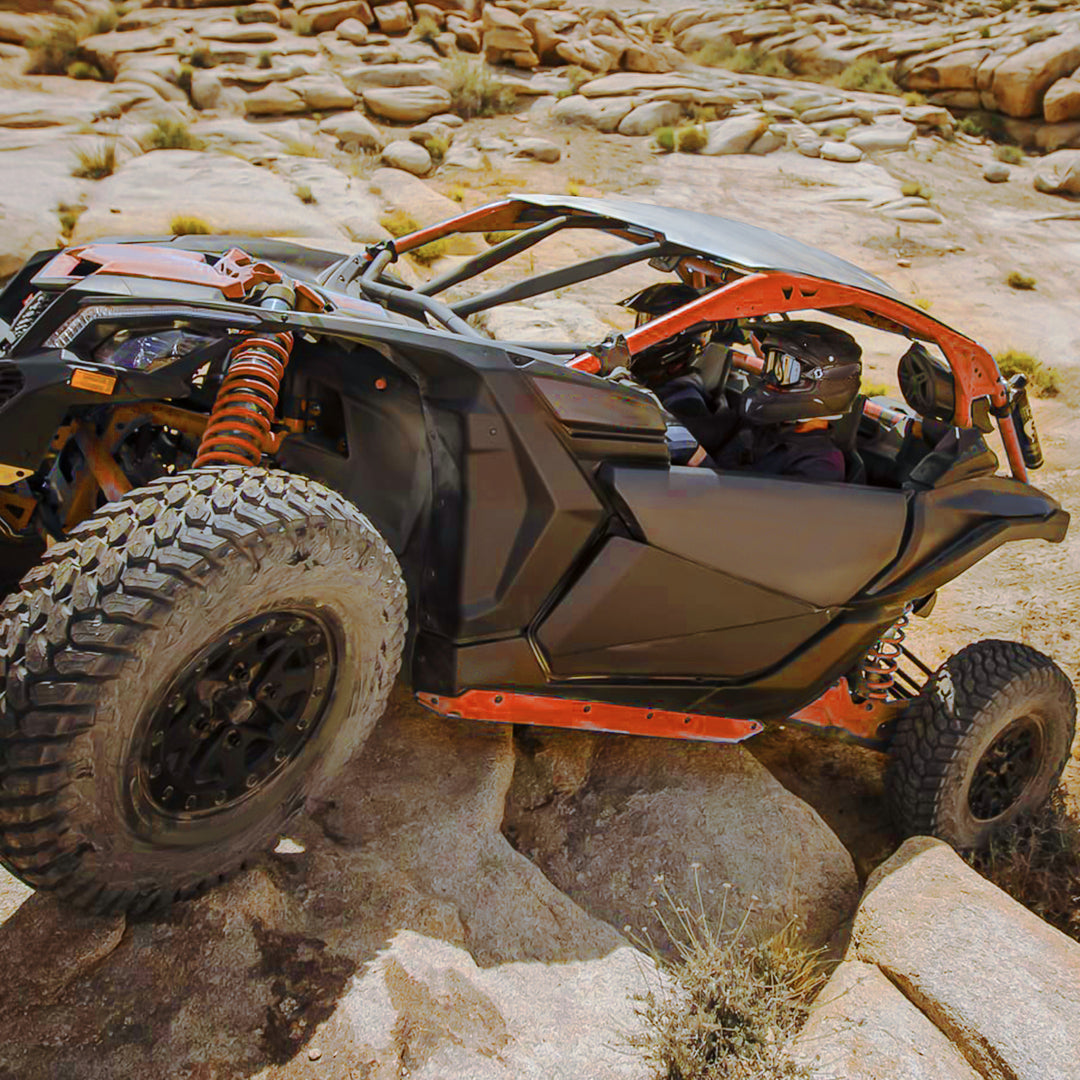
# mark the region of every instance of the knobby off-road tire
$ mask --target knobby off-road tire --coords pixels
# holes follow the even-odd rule
[[[32,887],[55,891],[81,908],[99,912],[141,912],[196,895],[229,876],[276,841],[289,819],[317,794],[364,741],[384,709],[400,663],[406,621],[404,584],[395,557],[367,519],[350,502],[315,482],[263,469],[206,468],[163,479],[112,502],[53,548],[0,608],[0,861]]]
[[[994,833],[1041,806],[1053,791],[1068,759],[1075,732],[1076,697],[1070,680],[1050,658],[1028,646],[1010,641],[986,640],[968,646],[947,660],[900,717],[891,749],[887,791],[895,821],[906,835],[934,835],[962,850],[978,850],[987,847]]]

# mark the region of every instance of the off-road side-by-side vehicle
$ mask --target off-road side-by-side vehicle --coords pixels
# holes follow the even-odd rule
[[[973,847],[1048,797],[1070,752],[1075,719],[1074,689],[1053,661],[1021,643],[979,641],[931,672],[902,643],[908,617],[929,614],[937,589],[1008,540],[1064,538],[1069,515],[1026,479],[1040,452],[1020,380],[1005,381],[984,348],[909,304],[880,280],[837,258],[740,222],[622,201],[520,195],[346,258],[294,244],[212,237],[104,242],[36,255],[0,294],[0,664],[0,860],[24,881],[93,911],[142,911],[200,893],[276,842],[291,817],[321,792],[378,721],[400,667],[420,703],[445,716],[722,742],[747,739],[771,722],[810,724],[892,752],[888,794],[902,829]],[[842,319],[899,334],[901,402],[859,397],[817,427],[843,456],[843,481],[823,482],[730,466],[684,451],[688,427],[661,405],[666,380],[691,376],[711,404],[739,420],[747,401],[813,386],[825,360],[800,354],[799,340],[822,342]],[[476,330],[469,316],[634,266],[657,280],[636,328],[598,342],[497,341]],[[486,288],[478,276],[571,228],[605,232],[609,253]],[[402,255],[457,232],[504,235],[417,287],[389,269]],[[984,437],[997,425],[1012,476],[1004,477]]]

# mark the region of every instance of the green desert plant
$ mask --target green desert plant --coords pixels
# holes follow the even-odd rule
[[[209,235],[212,231],[210,226],[202,219],[195,216],[181,214],[173,217],[168,225],[173,236],[194,235]]]
[[[930,201],[932,197],[932,193],[930,189],[917,180],[907,180],[902,183],[901,192],[904,197],[915,197],[924,199]]]
[[[881,396],[889,396],[891,392],[889,387],[885,383],[871,382],[863,382],[860,387],[860,393],[866,397],[871,398]]]
[[[1023,150],[1019,147],[1014,145],[1004,144],[996,147],[994,153],[995,158],[999,161],[1012,165],[1020,165],[1024,160],[1025,156]]]
[[[424,13],[417,20],[410,32],[409,37],[414,40],[433,44],[437,35],[441,32],[441,28],[435,19],[428,13]]]
[[[862,57],[851,64],[831,82],[840,89],[897,95],[901,93],[900,89],[880,62],[870,57]]]
[[[652,136],[653,140],[657,147],[666,152],[673,152],[675,148],[675,128],[670,125],[663,125],[654,130]]]
[[[303,184],[294,188],[294,193],[301,202],[308,205],[315,203],[317,200],[309,185]]]
[[[1038,397],[1053,397],[1059,394],[1058,380],[1056,371],[1031,354],[1018,350],[1010,349],[995,356],[995,360],[1002,375],[1006,378],[1018,373],[1025,375],[1032,392]]]
[[[66,73],[69,77],[81,80],[110,81],[97,65],[91,62],[83,60],[77,60],[68,66]]]
[[[284,152],[291,156],[311,158],[320,158],[324,156],[322,150],[314,143],[306,139],[287,136],[280,140]]]
[[[272,67],[272,54],[267,50],[261,50],[258,55],[256,66],[260,69],[266,70]]]
[[[217,61],[207,46],[197,46],[191,50],[187,57],[187,63],[193,67],[205,69],[211,68],[217,65]]]
[[[794,922],[766,942],[752,943],[746,929],[752,906],[733,929],[727,926],[730,886],[724,886],[719,915],[712,916],[706,907],[696,865],[694,879],[695,899],[688,904],[679,899],[661,882],[661,898],[654,910],[660,924],[661,948],[646,930],[643,937],[626,927],[633,941],[646,949],[668,977],[667,982],[636,999],[644,1030],[630,1037],[630,1046],[642,1054],[658,1080],[791,1080],[806,1075],[789,1058],[785,1046],[805,1021],[812,1000],[825,980],[819,954],[802,947]]]
[[[176,85],[186,93],[190,95],[194,68],[189,64],[184,63],[180,67],[177,76]]]
[[[417,231],[421,226],[406,210],[394,209],[380,219],[380,223],[395,238],[407,235]],[[423,265],[429,264],[448,253],[449,242],[445,239],[437,239],[407,253]]]
[[[445,136],[437,135],[431,135],[425,141],[423,145],[428,152],[432,160],[436,164],[441,163],[445,157],[450,145],[449,141]]]
[[[582,86],[597,77],[594,73],[589,71],[579,65],[570,65],[564,69],[563,73],[568,81],[570,92],[574,94],[578,93]]]
[[[40,37],[26,41],[31,55],[26,71],[31,74],[64,75],[70,66],[83,58],[79,45],[81,39],[79,29],[70,21],[57,22],[45,33]]]
[[[82,206],[76,206],[62,203],[57,206],[57,212],[62,231],[66,235],[70,235],[74,228],[79,218],[86,209]]]
[[[697,124],[701,124],[719,120],[722,116],[722,111],[717,105],[703,105],[695,102],[690,104],[687,108],[687,112],[688,118]]]
[[[790,78],[793,74],[777,55],[754,46],[738,48],[732,56],[716,65],[735,72],[780,78]]]
[[[572,178],[567,179],[566,188],[566,194],[572,197],[577,197],[581,195],[584,187],[584,181],[579,178]]]
[[[905,105],[914,106],[922,105],[927,103],[927,98],[921,93],[917,91],[908,91],[903,94],[903,101]]]
[[[461,185],[452,185],[446,195],[453,201],[460,204],[464,202],[467,192]]]
[[[494,246],[519,234],[518,230],[496,230],[483,233],[485,242],[492,246]]]
[[[199,150],[203,149],[205,145],[201,139],[191,133],[187,124],[180,120],[160,119],[155,123],[149,137],[149,144],[151,149],[176,149]]]
[[[708,136],[704,128],[694,125],[684,125],[676,129],[674,133],[675,151],[682,153],[697,153],[704,149],[708,141]]]
[[[1046,921],[1074,939],[1080,942],[1080,821],[1075,810],[1070,809],[1060,789],[1040,811],[997,833],[988,850],[968,857],[974,868],[985,877]]]
[[[450,77],[451,84],[448,88],[452,99],[451,110],[464,118],[491,116],[509,111],[515,106],[517,94],[513,87],[502,84],[484,61],[469,58],[463,54],[457,54],[444,60],[442,65]]]
[[[76,178],[99,180],[111,175],[115,171],[116,163],[115,145],[111,142],[103,141],[89,147],[77,148],[75,152],[76,162],[71,174]]]
[[[1035,289],[1037,283],[1034,277],[1026,275],[1019,271],[1013,270],[1007,275],[1006,282],[1011,288],[1021,291],[1030,291]]]
[[[690,54],[690,59],[694,62],[703,66],[719,67],[724,66],[736,55],[737,49],[733,42],[727,38],[723,38],[717,41],[709,42],[701,48]]]

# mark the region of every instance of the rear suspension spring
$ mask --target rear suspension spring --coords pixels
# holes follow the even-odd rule
[[[900,657],[904,652],[903,643],[906,637],[906,627],[910,620],[911,605],[907,606],[900,617],[871,647],[864,659],[861,672],[864,697],[873,701],[883,701],[887,700],[896,680]]]
[[[286,332],[249,335],[229,353],[225,376],[216,398],[195,462],[196,467],[219,464],[258,465],[270,441],[272,422],[276,412],[281,382],[293,348],[293,335]]]

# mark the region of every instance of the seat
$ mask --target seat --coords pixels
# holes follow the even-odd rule
[[[855,397],[849,410],[839,419],[830,423],[829,431],[831,439],[844,455],[845,467],[845,482],[857,484],[865,484],[867,480],[867,472],[863,461],[857,450],[857,438],[861,419],[867,399],[866,395],[860,394]]]

